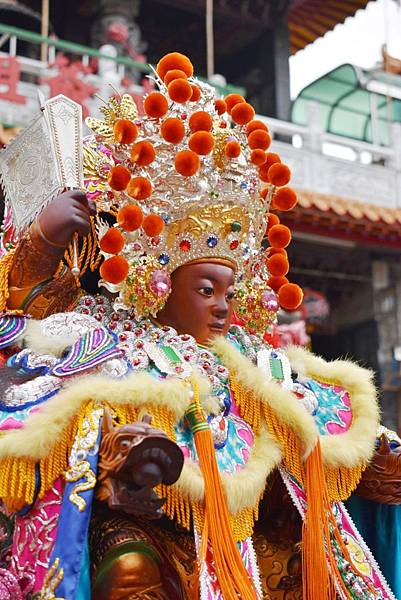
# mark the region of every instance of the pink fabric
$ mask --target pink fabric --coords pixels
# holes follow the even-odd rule
[[[37,500],[32,509],[25,515],[16,517],[14,537],[13,542],[11,570],[16,577],[29,576],[34,577],[33,592],[40,592],[43,585],[43,581],[47,571],[57,532],[58,520],[61,509],[63,483],[61,477],[55,483],[52,489],[47,492],[41,500]]]

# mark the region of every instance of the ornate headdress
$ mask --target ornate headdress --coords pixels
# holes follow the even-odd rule
[[[273,196],[280,200],[276,186],[286,186],[291,174],[276,154],[266,152],[271,141],[266,124],[254,119],[255,111],[238,93],[216,101],[214,89],[193,77],[193,68],[189,59],[177,52],[163,56],[157,66],[154,79],[159,90],[150,93],[144,100],[144,114],[140,116],[131,96],[114,97],[101,109],[105,119],[88,118],[86,122],[95,135],[86,140],[84,148],[84,176],[88,196],[96,201],[98,212],[109,212],[117,218],[113,227],[99,218],[97,226],[100,250],[105,259],[100,268],[101,284],[113,292],[119,292],[117,307],[133,307],[138,316],[157,313],[162,307],[170,291],[170,274],[178,267],[192,261],[207,258],[228,260],[234,265],[245,296],[249,297],[249,281],[256,276],[261,281],[269,278],[262,255],[262,240],[265,234],[270,202]],[[283,226],[276,226],[274,247],[287,245],[290,237]],[[281,188],[281,203],[295,204],[294,193],[288,188]],[[256,299],[257,282],[252,291],[255,301],[262,301],[262,290]],[[288,283],[283,278],[288,268],[284,265],[280,283]],[[269,185],[263,192],[261,179]]]

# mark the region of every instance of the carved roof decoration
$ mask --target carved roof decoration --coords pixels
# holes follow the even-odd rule
[[[333,195],[328,195],[308,190],[302,189],[297,191],[298,197],[298,204],[290,213],[280,213],[280,220],[290,226],[292,230],[323,235],[327,237],[352,240],[365,245],[378,245],[397,248],[401,248],[401,208],[393,208],[376,205]]]

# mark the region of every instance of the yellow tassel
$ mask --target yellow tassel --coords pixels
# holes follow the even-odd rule
[[[231,529],[228,509],[217,464],[211,431],[203,416],[199,398],[199,390],[196,383],[194,383],[194,400],[191,404],[186,414],[193,434],[199,461],[199,465],[203,475],[205,487],[205,515],[202,536],[202,545],[199,559],[202,566],[206,558],[207,542],[210,539],[217,579],[223,596],[225,600],[256,600],[257,594],[252,581],[244,565]]]
[[[29,457],[8,457],[0,460],[0,497],[11,512],[17,511],[30,504],[34,501],[36,484],[36,468],[39,468],[40,480],[40,486],[37,497],[42,498],[47,491],[52,488],[54,483],[67,469],[69,456],[77,433],[93,403],[87,402],[82,405],[78,414],[74,416],[64,430],[60,438],[49,451],[48,455],[44,459],[37,461]]]
[[[6,309],[7,301],[9,297],[9,286],[8,281],[9,273],[11,269],[13,262],[15,251],[14,249],[7,252],[0,260],[0,311],[5,311]]]
[[[230,387],[235,399],[236,404],[239,410],[241,416],[252,428],[257,435],[261,430],[261,417],[262,413],[260,400],[257,399],[251,389],[245,389],[234,377],[230,376]]]

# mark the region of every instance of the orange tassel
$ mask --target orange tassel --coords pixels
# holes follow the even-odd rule
[[[325,485],[319,440],[306,462],[305,487],[307,499],[307,506],[306,515],[303,525],[302,548],[302,566],[303,596],[304,600],[335,600],[336,592],[328,570],[325,548],[325,539],[330,540],[324,493]]]
[[[321,452],[320,439],[307,459],[305,465],[305,480],[304,484],[307,500],[306,516],[303,524],[302,541],[302,566],[303,600],[335,600],[337,596],[334,581],[339,585],[347,598],[351,597],[342,580],[331,545],[329,521],[332,527],[334,535],[338,542],[341,537],[331,509],[324,472]]]
[[[206,558],[207,544],[208,538],[211,543],[217,578],[224,600],[257,600],[257,594],[252,581],[245,567],[230,526],[229,515],[226,499],[223,489],[216,459],[212,435],[208,424],[205,419],[200,406],[198,387],[194,383],[194,399],[187,411],[186,415],[193,434],[199,461],[199,465],[203,475],[205,488],[205,515],[200,555],[200,564],[202,565]]]

